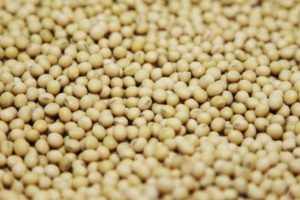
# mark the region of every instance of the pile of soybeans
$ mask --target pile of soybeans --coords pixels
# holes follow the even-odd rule
[[[7,200],[300,200],[300,0],[0,0],[0,200]]]

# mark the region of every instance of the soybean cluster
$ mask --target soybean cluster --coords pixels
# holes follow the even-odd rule
[[[0,199],[5,200],[222,200],[300,200],[300,0],[0,0]]]

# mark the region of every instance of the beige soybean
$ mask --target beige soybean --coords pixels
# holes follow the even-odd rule
[[[259,1],[231,0],[211,1],[207,0],[175,1],[152,0],[96,1],[43,1],[32,0],[26,1],[0,1],[1,12],[0,29],[0,199],[10,200],[21,199],[72,199],[76,200],[135,199],[147,200],[158,199],[166,200],[203,199],[300,199],[299,164],[300,126],[300,98],[299,4],[299,0],[273,1],[269,0]]]

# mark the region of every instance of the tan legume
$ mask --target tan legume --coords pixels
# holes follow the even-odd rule
[[[149,200],[160,199],[166,200],[203,199],[300,199],[299,165],[300,146],[300,105],[299,101],[300,83],[299,17],[300,9],[300,0],[267,0],[263,1],[241,0],[221,0],[217,1],[203,0],[178,1],[148,0],[98,1],[29,0],[25,1],[0,1],[0,198],[5,200],[26,199],[104,200],[133,199]]]

